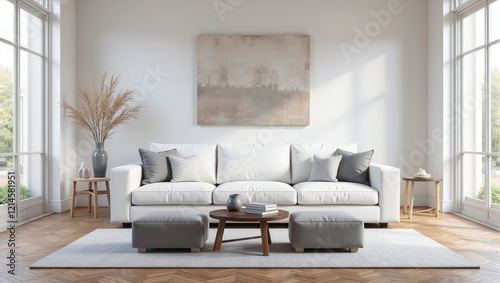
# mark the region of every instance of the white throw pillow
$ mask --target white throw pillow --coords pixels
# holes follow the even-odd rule
[[[337,178],[337,174],[342,157],[341,155],[335,156],[326,156],[328,157],[321,156],[314,154],[313,159],[312,166],[310,176],[307,182],[338,182]]]
[[[200,182],[200,178],[198,172],[198,166],[197,157],[198,156],[194,155],[186,158],[184,158],[173,156],[168,156],[171,165],[172,171],[172,178],[171,182]]]
[[[236,181],[275,181],[289,184],[291,182],[290,165],[290,144],[218,144],[217,155],[218,153],[217,182],[219,184]]]

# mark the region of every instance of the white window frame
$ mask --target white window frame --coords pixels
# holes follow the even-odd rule
[[[485,140],[487,141],[485,152],[467,151],[463,149],[463,122],[461,118],[458,121],[460,126],[456,128],[455,136],[459,142],[458,146],[460,154],[457,164],[458,171],[457,178],[457,202],[459,203],[460,213],[468,217],[491,226],[500,230],[500,205],[492,204],[490,196],[491,192],[487,194],[484,202],[476,199],[464,196],[464,185],[462,181],[463,159],[465,155],[478,155],[487,159],[482,163],[486,166],[485,177],[485,186],[490,187],[491,165],[491,160],[492,156],[500,156],[500,153],[495,153],[491,152],[491,107],[489,55],[489,50],[492,45],[500,44],[500,39],[489,43],[489,4],[493,3],[500,0],[466,0],[463,4],[459,5],[460,0],[456,0],[454,12],[455,14],[455,38],[454,42],[455,50],[455,84],[457,109],[459,109],[459,117],[462,117],[463,110],[462,77],[462,58],[466,55],[482,49],[485,53],[484,63],[485,81],[487,105],[484,134]],[[462,28],[461,26],[462,18],[483,8],[485,9],[485,41],[484,45],[462,53]]]
[[[27,155],[40,155],[41,164],[42,190],[40,195],[19,201],[19,189],[16,189],[15,214],[17,223],[21,223],[37,217],[46,212],[46,208],[45,201],[48,195],[47,160],[47,143],[49,126],[47,122],[47,103],[49,96],[49,92],[50,72],[49,67],[51,46],[50,33],[51,0],[6,0],[14,4],[15,8],[15,34],[14,43],[0,38],[0,42],[15,47],[14,68],[15,77],[14,84],[14,136],[13,153],[4,154],[0,153],[0,157],[9,157],[14,158],[16,185],[19,185],[19,157]],[[41,150],[33,152],[21,152],[19,147],[20,141],[20,135],[17,124],[20,120],[19,112],[19,101],[20,71],[21,65],[20,58],[21,50],[37,56],[42,59],[42,93],[43,93],[41,109],[43,118],[42,143]],[[43,32],[42,53],[38,53],[21,46],[20,37],[20,9],[42,16],[43,28]],[[0,207],[0,229],[7,227],[7,221],[12,221],[12,219],[8,219],[7,204]]]

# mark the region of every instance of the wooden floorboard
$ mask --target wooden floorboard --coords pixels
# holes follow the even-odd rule
[[[412,220],[407,219],[406,215],[401,214],[401,224],[390,224],[388,229],[395,228],[412,228],[479,264],[481,269],[333,269],[97,269],[64,269],[30,270],[29,265],[92,231],[97,228],[121,228],[120,224],[109,223],[109,211],[105,208],[100,209],[100,218],[95,218],[86,212],[86,208],[76,208],[75,218],[70,218],[68,213],[54,214],[16,228],[15,238],[16,242],[16,275],[9,275],[6,257],[10,254],[7,242],[10,235],[8,231],[0,233],[0,282],[130,282],[214,282],[333,282],[474,282],[500,282],[500,232],[451,214],[445,213],[439,218],[424,216],[414,216]]]

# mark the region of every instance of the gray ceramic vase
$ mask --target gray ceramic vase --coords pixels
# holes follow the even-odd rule
[[[226,206],[229,211],[239,211],[242,207],[242,203],[239,197],[239,194],[233,194],[229,196]]]
[[[104,143],[96,143],[96,148],[92,156],[92,162],[94,174],[94,177],[105,177],[106,175],[108,156],[105,150],[104,149]]]

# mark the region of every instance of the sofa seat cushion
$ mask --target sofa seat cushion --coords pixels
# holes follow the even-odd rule
[[[219,185],[213,192],[213,203],[217,205],[225,205],[228,199],[230,194],[239,194],[243,204],[250,202],[257,202],[274,203],[280,205],[293,205],[297,203],[297,192],[288,184],[280,182],[270,181],[237,181],[235,182],[230,182]]]
[[[183,182],[179,183],[161,182],[160,183],[148,184],[132,191],[132,204],[137,205],[155,205],[170,204],[175,205],[179,204],[194,205],[207,205],[212,203],[212,192],[216,185],[202,182]]]
[[[302,182],[293,186],[297,193],[299,205],[315,205],[338,204],[361,205],[373,205],[378,204],[378,191],[375,189],[368,186],[357,183],[343,182]]]

